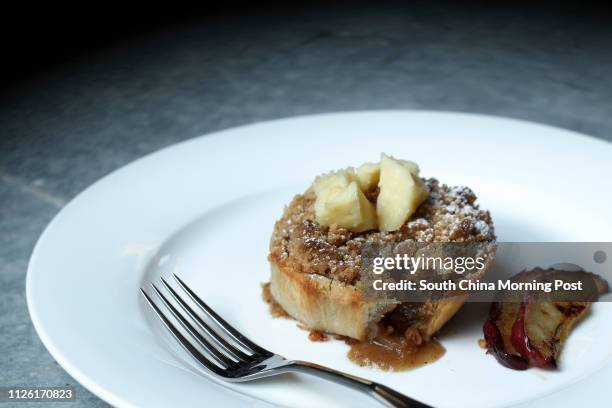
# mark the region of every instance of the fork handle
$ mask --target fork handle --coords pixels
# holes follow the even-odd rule
[[[321,365],[299,360],[291,362],[285,366],[285,370],[299,372],[316,376],[344,385],[348,386],[357,390],[364,392],[388,407],[395,408],[433,408],[429,406],[404,395],[384,385],[359,377],[344,373]]]

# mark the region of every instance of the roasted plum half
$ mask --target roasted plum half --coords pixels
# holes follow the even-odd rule
[[[488,353],[494,355],[499,362],[506,367],[518,370],[524,370],[530,367],[553,369],[557,367],[557,362],[563,345],[574,325],[586,315],[592,303],[602,294],[608,292],[608,283],[602,278],[589,272],[572,272],[537,268],[530,271],[522,272],[513,278],[514,282],[539,282],[559,280],[566,282],[581,281],[583,289],[579,294],[559,292],[543,295],[530,292],[508,292],[502,295],[502,301],[491,304],[489,316],[483,327]]]

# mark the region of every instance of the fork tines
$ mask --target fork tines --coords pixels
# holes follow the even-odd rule
[[[142,294],[155,313],[177,341],[184,347],[187,352],[208,369],[214,373],[225,378],[244,376],[245,372],[255,367],[260,362],[274,355],[257,345],[241,334],[215,312],[204,302],[177,276],[173,274],[173,278],[176,283],[176,289],[165,278],[161,277],[161,287],[153,283],[151,285],[158,301],[141,288]]]

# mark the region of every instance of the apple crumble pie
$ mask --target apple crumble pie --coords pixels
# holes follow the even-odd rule
[[[367,243],[431,242],[482,242],[496,240],[490,213],[478,207],[475,194],[468,187],[449,187],[432,178],[424,179],[419,176],[419,168],[415,163],[396,159],[382,154],[380,163],[369,163],[358,167],[319,176],[308,190],[294,198],[275,225],[270,244],[271,277],[269,285],[264,288],[277,313],[281,310],[315,332],[343,336],[352,347],[349,357],[361,365],[373,365],[386,369],[400,369],[429,362],[440,356],[444,350],[431,338],[461,306],[468,295],[428,301],[396,303],[364,299],[358,285],[361,278],[362,249]]]

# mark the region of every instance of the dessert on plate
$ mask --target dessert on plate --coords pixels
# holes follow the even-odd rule
[[[265,297],[279,310],[300,322],[302,326],[324,337],[328,333],[344,339],[353,346],[348,356],[355,362],[391,370],[403,369],[433,361],[443,353],[443,349],[433,340],[433,336],[459,309],[467,297],[465,293],[451,298],[433,299],[421,302],[392,302],[365,298],[359,286],[361,276],[362,250],[367,243],[438,242],[491,242],[495,240],[493,223],[489,212],[479,208],[475,194],[467,187],[450,187],[433,178],[421,178],[417,163],[398,159],[382,154],[379,163],[369,163],[319,176],[304,193],[295,196],[275,225],[271,239],[269,259],[271,266],[270,283],[264,286]],[[482,273],[491,266],[489,261]]]

